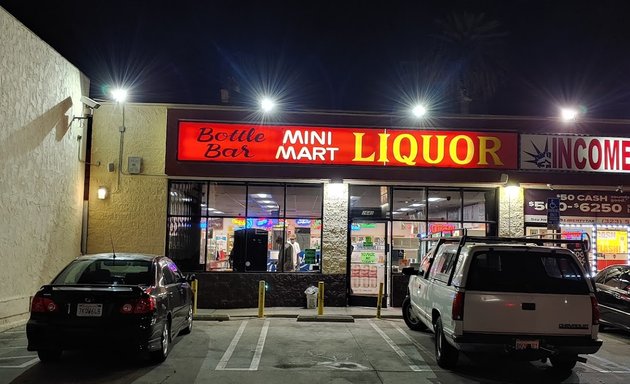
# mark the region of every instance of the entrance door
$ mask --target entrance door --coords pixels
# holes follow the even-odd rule
[[[387,222],[364,221],[356,220],[351,223],[350,243],[351,247],[349,275],[350,289],[349,304],[357,306],[376,306],[380,282],[384,284],[382,307],[386,307],[387,288],[386,279],[388,245],[387,240]]]

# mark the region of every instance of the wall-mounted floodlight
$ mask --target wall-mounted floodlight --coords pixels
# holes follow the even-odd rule
[[[97,196],[99,200],[103,200],[106,199],[108,191],[106,187],[102,186],[100,186],[97,191]]]
[[[268,113],[272,112],[275,108],[276,104],[273,99],[272,99],[268,97],[263,97],[260,101],[260,105],[263,112]]]
[[[562,108],[560,112],[561,112],[561,119],[566,122],[568,122],[575,121],[579,115],[577,110],[573,108]]]
[[[422,104],[418,104],[412,108],[412,114],[417,118],[423,117],[427,112],[427,108],[423,105]]]
[[[119,103],[124,103],[126,100],[128,95],[128,91],[125,89],[120,88],[116,88],[111,91],[111,95],[113,99],[114,100]]]

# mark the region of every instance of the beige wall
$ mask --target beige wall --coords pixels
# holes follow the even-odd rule
[[[524,235],[524,212],[523,208],[524,200],[524,190],[520,187],[515,186],[511,187],[503,187],[499,188],[500,192],[499,213],[499,236],[514,236],[519,237]]]
[[[113,243],[116,251],[141,252],[163,255],[165,244],[167,191],[167,181],[164,171],[166,135],[166,106],[133,103],[124,105],[124,122],[125,130],[123,140],[122,169],[119,165],[119,159],[121,135],[119,129],[123,124],[123,104],[106,103],[94,113],[92,156],[92,162],[100,162],[100,166],[91,168],[90,180],[89,213],[87,247],[87,253],[111,252]],[[140,174],[129,174],[127,165],[129,156],[142,157],[142,168]],[[109,190],[106,200],[97,199],[98,186],[104,186]],[[108,172],[108,163],[114,163],[114,172]]]
[[[41,285],[50,281],[66,263],[78,256],[80,252],[84,166],[78,159],[80,142],[76,136],[84,134],[84,121],[78,120],[70,124],[73,116],[83,116],[83,108],[79,98],[89,90],[89,80],[76,68],[4,10],[0,8],[0,164],[0,279],[0,330],[22,323],[27,319],[29,299]]]

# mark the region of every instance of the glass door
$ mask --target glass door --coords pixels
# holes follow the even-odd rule
[[[387,222],[381,222],[354,220],[351,224],[350,242],[351,246],[349,275],[350,289],[350,305],[365,306],[376,306],[380,282],[384,284],[382,306],[386,307],[387,288],[386,279],[388,245],[387,240]]]

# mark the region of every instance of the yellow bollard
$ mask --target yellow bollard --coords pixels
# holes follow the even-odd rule
[[[323,315],[324,294],[324,283],[325,282],[322,281],[318,282],[318,315]]]
[[[198,286],[198,282],[197,280],[193,280],[191,283],[191,287],[193,294],[193,315],[196,315],[197,311],[197,306]]]
[[[380,283],[379,284],[379,288],[377,300],[377,312],[376,316],[379,320],[381,317],[382,300],[383,292],[383,282],[382,282]]]
[[[262,281],[259,281],[259,290],[258,311],[258,317],[263,319],[264,315],[265,297],[265,287],[266,285],[264,280],[260,280]]]

